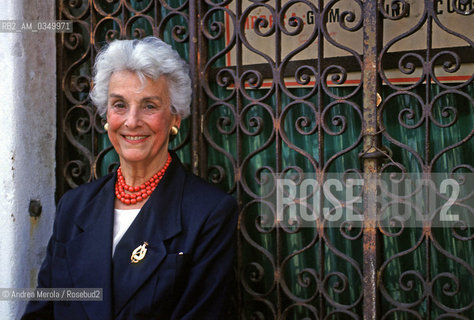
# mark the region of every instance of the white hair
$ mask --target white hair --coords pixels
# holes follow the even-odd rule
[[[111,43],[100,51],[96,58],[94,66],[93,87],[90,96],[93,103],[98,109],[100,115],[104,116],[107,110],[108,94],[108,90],[110,78],[113,72],[125,70],[135,72],[144,84],[146,76],[156,81],[161,76],[166,76],[171,104],[171,112],[180,115],[183,119],[190,114],[190,107],[192,91],[188,65],[170,45],[155,37],[147,37],[141,40],[116,40]]]

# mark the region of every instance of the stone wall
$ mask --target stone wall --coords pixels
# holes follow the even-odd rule
[[[20,288],[35,287],[38,269],[45,254],[46,245],[51,233],[54,216],[56,115],[56,50],[54,33],[41,33],[24,32],[20,33],[0,33],[0,135],[0,193],[1,197],[0,204],[0,288]],[[54,1],[18,0],[0,1],[0,20],[55,20]],[[27,302],[0,301],[0,319],[19,319]],[[30,217],[29,207],[32,200],[38,201],[41,205],[41,215],[37,217]]]

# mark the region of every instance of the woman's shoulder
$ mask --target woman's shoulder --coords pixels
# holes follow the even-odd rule
[[[214,185],[191,173],[187,172],[183,190],[181,205],[182,213],[182,220],[186,228],[193,230],[208,230],[212,229],[219,230],[227,230],[230,232],[235,229],[238,215],[238,207],[237,202],[234,197]]]
[[[237,205],[235,198],[218,187],[191,173],[186,170],[186,178],[183,193],[183,203],[195,207],[206,207],[210,209],[217,206],[222,203],[227,203],[229,206],[236,207]]]
[[[214,195],[218,197],[222,197],[228,194],[223,190],[217,186],[190,172],[186,170],[186,177],[187,175],[186,184],[186,188],[194,190],[194,192],[201,193],[206,194],[204,193],[209,193],[209,195]]]
[[[114,173],[110,173],[100,178],[84,184],[78,186],[74,188],[67,191],[60,199],[60,203],[87,203],[99,194],[99,191],[103,189],[106,184],[114,177]]]

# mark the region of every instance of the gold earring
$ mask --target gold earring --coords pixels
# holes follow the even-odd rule
[[[109,130],[109,125],[107,121],[104,125],[104,130],[107,131]]]
[[[175,125],[173,126],[172,127],[170,131],[171,135],[176,136],[178,134],[179,130],[179,128]]]

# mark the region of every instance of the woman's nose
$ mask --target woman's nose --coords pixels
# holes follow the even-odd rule
[[[128,128],[134,128],[140,125],[141,123],[139,108],[136,108],[132,107],[127,114],[127,118],[125,124]]]

